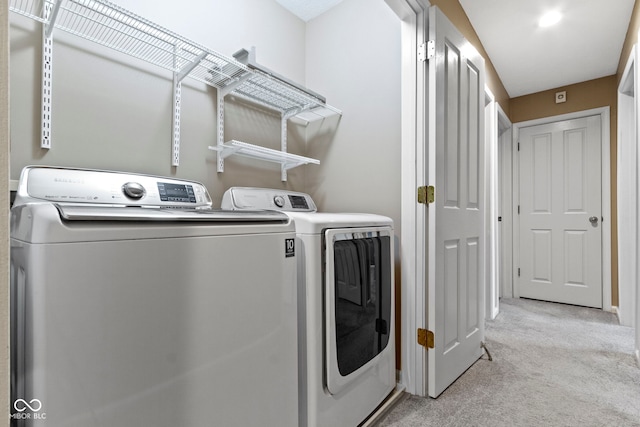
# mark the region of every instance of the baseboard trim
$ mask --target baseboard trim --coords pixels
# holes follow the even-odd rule
[[[618,320],[618,323],[620,323],[620,321],[619,310],[617,306],[612,306],[611,308],[611,312],[615,315]]]
[[[405,388],[404,386],[398,386],[381,404],[371,416],[364,421],[359,427],[372,427],[385,415],[398,403],[404,398],[408,396],[408,394],[404,392]]]

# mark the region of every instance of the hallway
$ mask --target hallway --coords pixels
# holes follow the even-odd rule
[[[413,396],[406,398],[391,410],[376,426],[380,427],[473,426],[614,426],[623,427],[640,426],[640,373],[633,354],[634,329],[618,325],[615,315],[595,309],[523,299],[502,299],[500,305],[500,315],[486,324],[486,343],[494,361],[488,361],[486,354],[479,360],[437,399],[426,399]]]

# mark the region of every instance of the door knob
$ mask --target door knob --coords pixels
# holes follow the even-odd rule
[[[590,221],[592,225],[596,226],[598,222],[598,217],[596,216],[592,216],[589,218],[589,222]]]

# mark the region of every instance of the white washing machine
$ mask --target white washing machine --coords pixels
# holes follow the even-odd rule
[[[11,417],[13,426],[81,427],[272,426],[298,426],[297,314],[295,232],[291,219],[279,212],[230,212],[211,209],[211,200],[204,186],[196,182],[124,173],[29,166],[22,172],[17,198],[11,212]]]
[[[300,375],[300,425],[312,427],[356,427],[366,419],[395,388],[394,287],[394,250],[392,219],[383,216],[368,214],[318,213],[310,195],[290,191],[255,188],[236,187],[225,191],[222,202],[223,209],[251,210],[264,209],[286,212],[295,222],[297,240],[296,251],[298,268]]]

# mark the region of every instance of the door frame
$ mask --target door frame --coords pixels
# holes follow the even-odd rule
[[[637,286],[639,282],[636,258],[638,253],[638,203],[637,199],[638,191],[638,154],[637,145],[638,141],[637,128],[637,90],[638,75],[636,62],[637,48],[634,44],[628,59],[617,90],[618,105],[617,148],[618,160],[617,164],[618,180],[617,190],[618,210],[618,230],[635,229],[635,235],[631,236],[625,233],[619,233],[618,242],[618,301],[617,313],[620,324],[624,326],[633,326],[636,322],[635,304],[634,300]],[[634,152],[635,158],[628,158],[630,151]],[[625,253],[619,249],[625,248]]]
[[[403,167],[401,173],[401,219],[402,223],[400,255],[401,263],[401,310],[400,319],[401,327],[400,388],[404,388],[408,393],[419,396],[427,396],[427,386],[426,377],[427,367],[426,352],[417,342],[417,328],[426,328],[427,312],[427,297],[425,264],[427,260],[427,217],[426,206],[417,203],[416,195],[418,186],[426,185],[427,173],[426,153],[428,148],[425,143],[427,139],[427,63],[418,60],[419,46],[426,42],[428,11],[431,3],[427,0],[385,0],[388,6],[394,11],[401,21],[401,41],[402,45],[401,58],[401,106],[402,112],[401,159]]]
[[[610,151],[610,106],[598,108],[515,123],[513,125],[512,153],[513,191],[512,218],[514,218],[512,231],[513,235],[513,257],[512,266],[513,296],[519,299],[519,280],[517,276],[517,269],[520,259],[519,245],[520,241],[519,228],[519,217],[517,211],[517,200],[519,200],[519,163],[517,145],[521,128],[547,124],[591,116],[600,116],[601,124],[601,165],[602,169],[601,192],[602,214],[603,219],[602,226],[602,298],[603,303],[602,310],[607,311],[612,311],[612,288],[611,275],[612,271],[611,258],[611,226],[612,222],[611,209],[611,174]],[[503,263],[510,261],[503,259]]]
[[[499,247],[499,231],[498,214],[499,210],[498,171],[499,121],[498,105],[489,87],[485,85],[485,171],[485,228],[487,232],[485,241],[487,260],[485,279],[485,319],[490,320],[494,319],[499,313],[500,278]]]
[[[498,215],[502,217],[501,224],[498,228],[498,236],[499,240],[498,247],[499,281],[500,285],[499,294],[501,298],[513,298],[513,238],[512,233],[513,227],[512,208],[513,200],[512,149],[512,124],[506,114],[498,104],[498,185]]]
[[[512,267],[512,227],[511,208],[512,200],[511,145],[512,123],[487,86],[485,90],[487,103],[485,115],[485,128],[486,138],[485,145],[487,173],[485,177],[488,181],[486,188],[487,226],[489,233],[487,240],[487,254],[491,254],[492,260],[487,265],[486,308],[486,320],[495,319],[499,312],[499,298],[504,297],[510,298],[513,296],[511,275]]]

